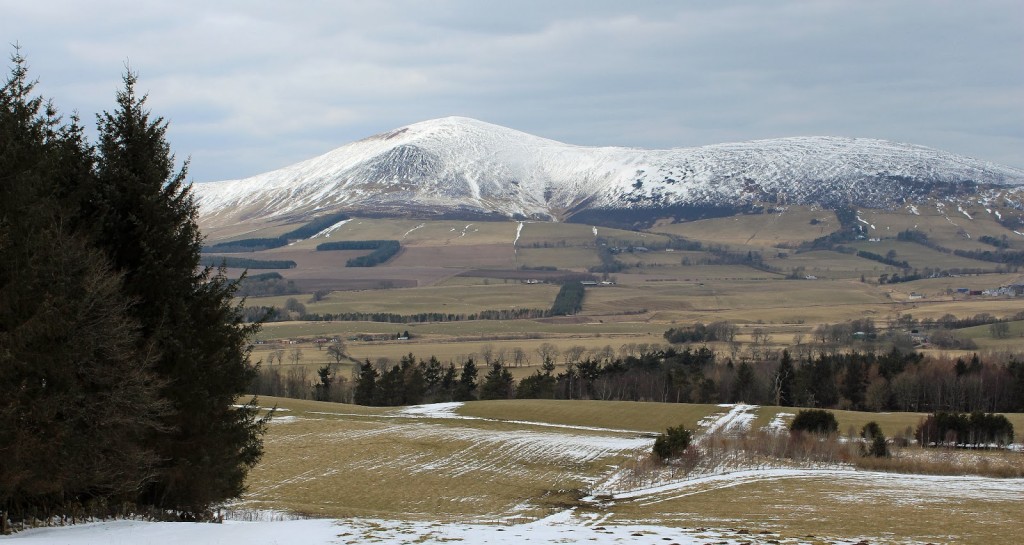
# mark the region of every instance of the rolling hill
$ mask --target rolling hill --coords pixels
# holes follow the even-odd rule
[[[204,226],[249,222],[293,222],[336,211],[376,217],[505,218],[649,225],[654,217],[685,219],[726,215],[753,207],[785,205],[855,206],[886,210],[922,206],[930,201],[1021,208],[1024,171],[919,146],[863,138],[799,137],[663,150],[569,145],[472,119],[452,117],[421,122],[353,142],[321,156],[251,178],[193,184]]]

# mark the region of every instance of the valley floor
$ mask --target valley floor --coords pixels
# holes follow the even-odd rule
[[[281,408],[268,434],[266,459],[251,475],[248,493],[228,511],[224,525],[119,521],[30,530],[0,538],[0,544],[169,544],[252,545],[286,543],[333,544],[477,543],[602,544],[629,543],[811,544],[838,543],[1010,543],[1024,531],[1018,504],[1024,493],[1024,479],[911,475],[854,470],[850,466],[776,463],[740,464],[719,461],[679,477],[656,469],[638,480],[626,470],[649,452],[653,438],[645,428],[662,429],[664,421],[681,422],[698,432],[696,442],[711,440],[709,434],[780,428],[791,415],[771,407],[598,402],[539,403],[529,401],[454,403],[387,409],[263,398]],[[840,420],[855,418],[854,413],[842,413]]]

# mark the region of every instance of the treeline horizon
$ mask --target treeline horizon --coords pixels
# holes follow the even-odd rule
[[[738,403],[877,412],[1024,412],[1024,360],[1015,355],[987,362],[977,356],[953,359],[897,350],[840,353],[829,350],[795,357],[788,350],[757,360],[722,358],[708,347],[675,347],[619,357],[608,347],[603,357],[579,352],[567,353],[563,371],[556,372],[557,349],[549,345],[540,370],[516,382],[508,369],[512,367],[497,354],[488,354],[478,368],[475,358],[443,363],[434,357],[419,360],[411,353],[395,364],[385,359],[373,363],[366,359],[353,377],[340,376],[333,366],[325,366],[329,375],[314,385],[303,377],[305,370],[264,367],[252,387],[257,394],[373,405],[403,405],[479,399],[580,399],[685,403]],[[487,375],[477,381],[481,368]],[[334,392],[318,397],[314,392]]]

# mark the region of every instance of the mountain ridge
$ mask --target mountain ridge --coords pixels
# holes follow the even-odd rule
[[[469,118],[449,117],[416,123],[349,143],[322,155],[277,170],[244,179],[192,184],[204,223],[298,219],[338,211],[384,216],[484,216],[565,220],[582,215],[600,215],[600,211],[654,211],[685,208],[736,208],[762,204],[817,204],[825,207],[854,206],[889,208],[918,204],[927,198],[950,199],[967,198],[1022,208],[1023,170],[914,145],[874,139],[819,136],[783,138],[660,150],[618,147],[589,147],[566,144]]]

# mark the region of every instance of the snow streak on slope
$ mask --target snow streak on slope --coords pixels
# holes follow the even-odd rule
[[[754,202],[854,204],[876,207],[893,207],[930,193],[951,194],[972,190],[978,184],[1024,184],[1024,171],[958,156],[923,147],[877,140],[824,137],[799,137],[666,150],[572,146],[467,118],[450,117],[416,124],[354,142],[319,157],[247,179],[193,185],[204,223],[222,222],[255,217],[270,219],[299,216],[339,209],[371,211],[380,214],[496,214],[507,217],[564,218],[586,209],[652,208],[681,205],[708,206],[735,206]]]

